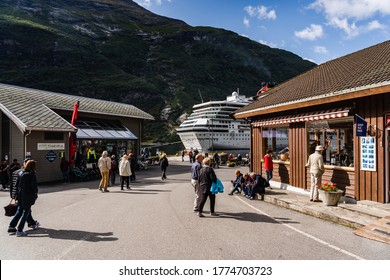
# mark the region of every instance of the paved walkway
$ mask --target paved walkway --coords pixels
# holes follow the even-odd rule
[[[390,244],[390,204],[385,204],[368,201],[360,201],[356,202],[342,198],[337,206],[327,206],[321,202],[309,202],[309,192],[307,191],[281,188],[277,182],[271,182],[272,189],[267,189],[264,201],[273,204],[333,222],[356,229],[354,233],[361,236],[373,239]],[[232,171],[220,173],[221,181],[227,184],[232,179],[231,176],[236,168],[231,168],[223,167]],[[171,157],[170,160],[181,161],[180,157]],[[248,167],[238,167],[243,171],[247,171]]]
[[[320,202],[309,202],[309,192],[292,188],[282,189],[277,182],[271,182],[272,189],[267,189],[264,201],[270,203],[296,211],[356,229],[354,233],[361,236],[373,239],[390,244],[390,204],[384,204],[367,201],[360,201],[353,203],[342,198],[337,206],[327,206]],[[218,176],[224,184],[226,188],[230,187],[230,180],[234,178],[234,172],[237,167],[229,168],[223,165],[218,171]],[[60,184],[55,186],[45,187],[41,191],[52,191],[56,189],[63,189],[65,186]],[[77,188],[85,185],[85,182],[76,182],[71,184],[71,188]],[[181,161],[181,157],[169,157],[169,161],[177,161],[181,166]],[[242,173],[249,172],[248,167],[239,166]],[[190,163],[186,160],[182,165],[187,165],[190,170]],[[231,189],[225,189],[226,196]],[[170,174],[174,173],[174,169],[169,169]],[[139,172],[147,174],[148,170]]]

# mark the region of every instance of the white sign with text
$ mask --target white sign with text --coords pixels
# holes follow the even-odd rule
[[[65,148],[65,143],[37,143],[37,150],[64,150]]]

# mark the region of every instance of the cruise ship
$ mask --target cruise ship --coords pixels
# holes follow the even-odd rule
[[[237,119],[232,119],[231,114],[238,109],[252,102],[252,98],[248,98],[235,92],[224,101],[211,101],[193,105],[193,111],[189,117],[177,128],[177,132],[184,146],[187,150],[196,149],[206,152],[216,150],[241,150],[250,148],[250,125],[248,121]]]

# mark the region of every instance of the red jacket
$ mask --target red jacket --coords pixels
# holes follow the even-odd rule
[[[273,162],[272,157],[267,154],[267,155],[264,156],[263,159],[265,166],[265,170],[270,171],[274,170],[273,169]]]

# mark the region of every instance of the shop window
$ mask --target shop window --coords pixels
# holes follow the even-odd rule
[[[329,165],[353,167],[354,160],[353,158],[354,154],[353,135],[353,118],[344,118],[346,119],[341,119],[325,121],[309,122],[308,125],[308,133],[309,149],[308,154],[314,153],[316,145],[322,145],[324,148],[323,155],[325,164]]]
[[[288,150],[289,152],[288,143],[288,129],[289,128],[285,127],[277,128],[263,128],[262,132],[263,148],[264,146],[263,153],[265,155],[267,150],[272,150],[274,159],[284,160],[288,160]]]

